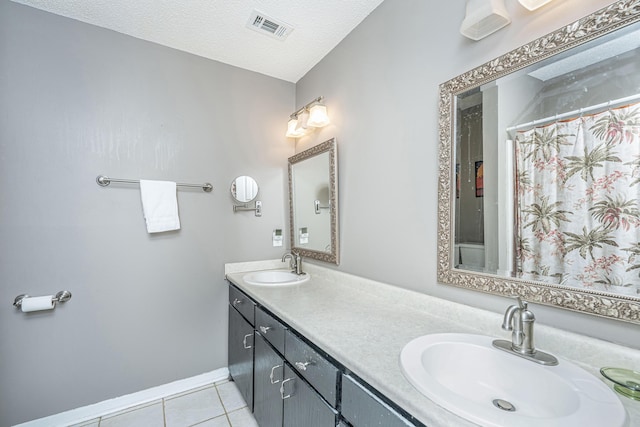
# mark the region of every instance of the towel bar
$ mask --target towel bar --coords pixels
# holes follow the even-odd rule
[[[114,178],[110,178],[106,176],[102,175],[98,175],[96,179],[97,184],[103,187],[107,186],[112,182],[139,184],[140,182],[139,180],[135,180]],[[176,183],[177,186],[197,188],[202,188],[203,191],[208,192],[212,192],[213,188],[212,184],[206,182],[203,184],[194,184],[180,183]]]

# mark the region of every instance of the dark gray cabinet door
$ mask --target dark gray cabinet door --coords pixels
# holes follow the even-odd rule
[[[289,366],[285,365],[284,379],[281,388],[281,392],[284,403],[284,427],[335,427],[337,420],[337,412],[332,408],[307,384],[292,370]]]
[[[342,417],[355,427],[404,427],[413,426],[415,425],[398,413],[365,388],[349,375],[343,375],[342,380],[342,407],[341,411]]]
[[[255,338],[254,381],[254,416],[260,427],[282,427],[283,417],[283,403],[279,389],[282,383],[284,370],[284,363],[282,357],[276,353],[262,336],[256,333]]]
[[[254,329],[230,304],[229,310],[228,360],[230,377],[232,377],[250,409],[253,410],[253,370],[254,348]]]

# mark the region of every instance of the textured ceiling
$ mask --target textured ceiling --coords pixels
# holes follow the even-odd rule
[[[12,0],[19,3],[170,47],[295,83],[316,64],[371,12],[383,1],[381,0],[42,0]],[[286,40],[277,40],[249,29],[246,25],[254,8],[272,18],[283,21],[295,28]]]

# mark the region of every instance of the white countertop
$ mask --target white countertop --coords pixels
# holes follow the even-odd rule
[[[383,394],[429,427],[460,427],[477,425],[463,419],[439,406],[416,390],[403,376],[399,363],[399,354],[406,343],[422,335],[445,332],[472,333],[510,339],[509,333],[501,330],[502,315],[437,298],[307,263],[303,267],[311,276],[310,280],[300,285],[274,287],[250,285],[241,280],[245,272],[286,267],[279,260],[228,264],[224,268],[228,279],[295,329]],[[571,361],[601,379],[599,367],[608,366],[638,370],[640,366],[640,351],[584,336],[541,325],[536,323],[536,345],[539,349]],[[631,426],[640,426],[640,402],[620,397],[629,415]]]

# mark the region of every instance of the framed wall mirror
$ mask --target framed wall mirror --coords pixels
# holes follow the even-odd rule
[[[525,300],[640,324],[640,6],[637,1],[622,0],[450,80],[440,85],[440,149],[438,223],[438,280],[442,283],[505,296],[520,296]]]
[[[290,207],[290,227],[291,249],[303,256],[331,263],[339,264],[338,220],[338,184],[337,161],[337,144],[334,138],[288,158],[289,193]]]

